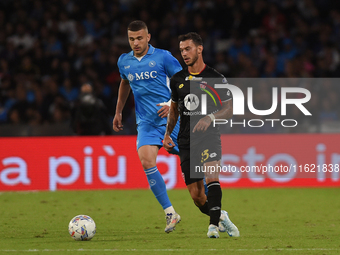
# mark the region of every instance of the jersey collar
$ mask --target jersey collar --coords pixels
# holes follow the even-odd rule
[[[147,53],[146,54],[146,55],[150,55],[154,53],[155,49],[151,44],[148,44],[149,48]],[[130,56],[133,57],[134,57],[133,51],[134,50],[130,51]]]
[[[198,75],[202,73],[205,69],[207,65],[205,64],[204,68],[199,72],[197,73],[192,73],[188,70],[190,69],[187,69],[189,74],[192,75]]]

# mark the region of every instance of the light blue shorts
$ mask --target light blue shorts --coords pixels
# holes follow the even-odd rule
[[[164,143],[162,143],[166,129],[166,125],[156,126],[154,126],[148,123],[145,122],[143,123],[138,124],[137,129],[137,151],[141,146],[148,145],[156,145],[160,147],[162,147]],[[175,154],[179,154],[178,144],[177,142],[177,138],[179,130],[179,121],[178,121],[173,131],[172,132],[171,137],[174,143],[175,143],[175,147],[173,149],[170,153]]]

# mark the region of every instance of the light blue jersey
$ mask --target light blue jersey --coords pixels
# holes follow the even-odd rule
[[[149,49],[146,55],[145,55],[139,60],[134,56],[133,51],[121,55],[118,61],[118,66],[121,78],[129,81],[135,100],[136,124],[149,123],[155,126],[166,125],[167,119],[158,116],[157,112],[161,107],[156,105],[160,103],[169,101],[171,96],[170,83],[170,78],[176,73],[182,70],[180,63],[173,57],[169,51],[155,48],[149,44]]]

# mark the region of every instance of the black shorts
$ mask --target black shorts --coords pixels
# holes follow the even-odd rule
[[[204,177],[204,172],[199,171],[198,167],[201,167],[205,163],[213,161],[217,161],[221,159],[221,140],[219,135],[213,135],[210,136],[203,142],[195,144],[191,144],[189,149],[184,149],[180,147],[179,150],[179,154],[181,162],[181,168],[182,172],[186,185],[194,183],[203,179]]]

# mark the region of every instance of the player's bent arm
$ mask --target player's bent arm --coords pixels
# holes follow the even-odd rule
[[[128,97],[131,90],[130,85],[128,80],[121,79],[120,85],[118,93],[118,98],[116,108],[116,114],[121,114],[122,112]]]
[[[171,100],[171,101],[168,118],[167,121],[166,132],[165,134],[170,136],[172,132],[175,127],[179,116],[178,107],[178,103]]]
[[[167,121],[166,131],[164,137],[163,142],[163,146],[166,151],[170,152],[175,146],[174,142],[173,141],[170,136],[173,130],[176,125],[178,118],[179,114],[177,106],[178,106],[178,103],[176,102],[171,101],[170,110]]]
[[[233,107],[232,100],[234,99],[230,99],[230,100],[222,102],[222,109],[213,114],[215,119],[228,119],[232,118],[233,114]]]
[[[194,127],[192,132],[195,133],[196,131],[201,132],[205,132],[211,124],[215,119],[229,119],[231,118],[233,114],[233,110],[232,99],[229,100],[222,103],[222,109],[218,111],[213,114],[210,114],[200,119],[196,125]]]

